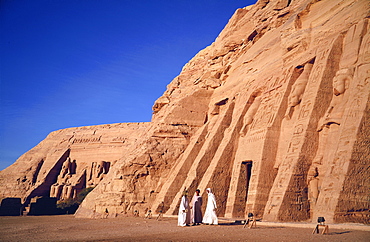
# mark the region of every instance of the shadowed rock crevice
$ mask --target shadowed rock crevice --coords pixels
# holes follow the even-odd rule
[[[37,179],[38,176],[42,166],[44,162],[44,161],[42,158],[41,161],[38,163],[33,175],[32,182],[33,185],[36,183]]]

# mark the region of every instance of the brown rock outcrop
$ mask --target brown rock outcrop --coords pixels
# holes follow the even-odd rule
[[[260,0],[255,5],[237,10],[215,42],[197,54],[168,86],[166,92],[154,103],[151,123],[105,125],[69,129],[53,132],[44,141],[21,157],[11,166],[0,173],[1,197],[20,196],[26,201],[35,196],[50,194],[59,198],[74,196],[82,187],[99,185],[86,197],[76,214],[77,218],[101,216],[107,209],[110,217],[131,214],[136,210],[141,216],[149,209],[156,213],[176,214],[182,191],[186,188],[192,193],[198,188],[212,187],[219,206],[218,215],[228,217],[244,217],[248,211],[267,221],[301,221],[314,220],[323,215],[328,222],[351,222],[370,223],[369,210],[370,167],[369,136],[370,53],[369,16],[370,7],[368,0],[299,0],[295,1],[281,0],[272,1]]]

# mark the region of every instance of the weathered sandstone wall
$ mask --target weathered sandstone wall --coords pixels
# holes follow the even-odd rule
[[[86,198],[76,213],[76,217],[96,217],[108,210],[110,216],[131,216],[136,209],[141,216],[149,209],[156,213],[177,214],[181,193],[186,188],[192,193],[197,189],[213,188],[218,204],[218,215],[228,217],[244,217],[248,211],[267,221],[309,221],[323,215],[328,222],[351,222],[370,223],[369,210],[370,167],[369,124],[370,65],[369,4],[368,0],[260,0],[255,5],[237,10],[215,42],[197,54],[168,86],[166,92],[154,104],[152,121],[148,123],[103,125],[62,130],[51,133],[44,141],[21,157],[11,166],[0,173],[0,193],[1,197],[18,196],[26,201],[34,196],[51,195],[61,199],[73,196],[83,187],[97,186]]]

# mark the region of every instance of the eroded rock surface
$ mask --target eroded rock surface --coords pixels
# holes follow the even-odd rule
[[[370,67],[369,2],[365,0],[276,0],[272,1],[260,0],[254,5],[237,10],[215,42],[197,54],[168,86],[164,94],[154,104],[152,121],[148,123],[103,125],[62,130],[51,133],[44,141],[21,157],[11,166],[0,173],[0,193],[2,197],[20,196],[25,201],[35,196],[49,195],[62,199],[74,196],[82,187],[97,186],[86,198],[76,213],[77,217],[100,217],[108,211],[108,216],[128,216],[138,212],[141,217],[150,209],[153,213],[176,214],[182,192],[186,187],[192,194],[198,187],[202,192],[208,187],[212,187],[219,207],[218,216],[243,217],[250,212],[267,221],[314,221],[321,215],[329,222],[352,222],[369,223],[369,192],[370,182],[369,121]]]

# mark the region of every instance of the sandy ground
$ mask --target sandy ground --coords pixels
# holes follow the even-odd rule
[[[317,234],[311,234],[314,227],[306,226],[307,228],[288,227],[275,223],[271,225],[267,225],[262,223],[257,224],[257,228],[250,229],[246,228],[242,225],[220,220],[220,225],[204,225],[185,227],[178,227],[176,218],[163,218],[159,221],[134,217],[106,219],[79,219],[75,218],[71,215],[62,215],[60,216],[35,216],[13,217],[0,217],[0,241],[316,241],[370,241],[370,231],[364,231],[353,229],[330,229],[329,234],[325,235]]]

